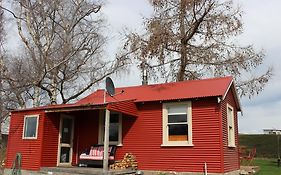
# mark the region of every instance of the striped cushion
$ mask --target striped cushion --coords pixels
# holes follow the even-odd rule
[[[95,156],[103,156],[104,151],[104,147],[102,146],[98,146],[100,147],[92,147],[90,151],[90,154],[88,155]],[[108,152],[111,152],[112,148],[111,145],[108,149]]]
[[[103,156],[93,156],[82,154],[81,154],[79,158],[81,159],[92,160],[103,160]],[[109,160],[114,160],[114,156],[109,156]]]
[[[85,153],[84,153],[79,156],[81,160],[82,159],[95,160],[103,160],[104,151],[104,147],[103,146],[100,146],[96,147],[91,147],[90,151],[88,155]],[[112,151],[113,147],[111,146],[109,146],[108,151],[110,153]],[[114,160],[114,156],[111,156],[109,155],[109,160]]]

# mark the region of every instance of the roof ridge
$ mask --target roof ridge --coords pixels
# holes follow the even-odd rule
[[[116,89],[129,88],[147,87],[151,86],[164,85],[173,84],[177,84],[189,82],[201,81],[199,82],[206,81],[211,81],[221,79],[229,79],[229,78],[233,79],[233,77],[231,76],[226,76],[224,77],[214,77],[202,79],[190,80],[178,81],[174,82],[160,83],[151,84],[145,85],[140,85],[130,86],[116,87]],[[102,89],[97,89],[97,91],[100,90],[104,90]]]

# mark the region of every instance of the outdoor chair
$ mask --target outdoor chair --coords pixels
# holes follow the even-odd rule
[[[240,157],[241,165],[243,161],[244,165],[249,166],[251,166],[253,161],[256,154],[256,149],[255,147],[253,148],[249,151],[248,155],[244,156],[246,155],[243,156],[242,154]]]
[[[84,151],[79,157],[79,166],[95,166],[99,167],[103,166],[103,162],[104,146],[102,145],[92,145],[92,146]],[[108,163],[109,165],[114,163],[115,159],[116,148],[118,148],[114,145],[109,145],[108,152]]]

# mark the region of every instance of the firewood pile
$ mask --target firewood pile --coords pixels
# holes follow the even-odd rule
[[[135,156],[131,153],[127,153],[123,156],[125,157],[121,160],[117,161],[116,160],[114,164],[110,165],[110,169],[115,170],[119,170],[126,169],[130,168],[136,170],[138,165],[137,166],[137,162]]]

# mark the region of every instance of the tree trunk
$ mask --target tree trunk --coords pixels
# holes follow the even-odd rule
[[[184,81],[185,79],[185,72],[187,61],[187,54],[185,38],[185,22],[184,22],[186,14],[186,0],[181,0],[180,5],[180,16],[179,14],[180,28],[181,43],[180,56],[180,66],[177,75],[177,81]]]
[[[39,99],[40,95],[39,90],[41,90],[37,87],[34,87],[34,94],[33,107],[38,107],[39,105]]]
[[[0,56],[0,96],[1,94],[0,99],[0,144],[2,144],[2,119],[4,118],[3,109],[3,91],[2,93],[3,85],[2,78],[1,78],[3,73],[3,69],[4,65],[2,56]]]
[[[54,76],[52,82],[53,80],[52,84],[51,91],[52,96],[50,97],[51,99],[51,104],[57,104],[56,99],[57,95],[56,91],[57,83],[55,75]]]

